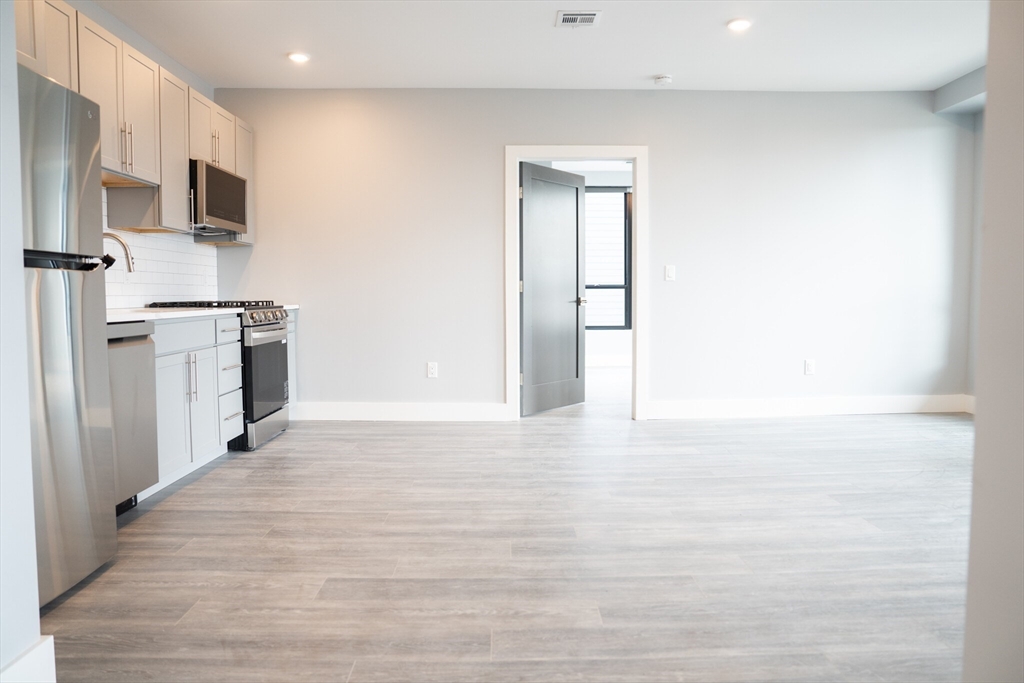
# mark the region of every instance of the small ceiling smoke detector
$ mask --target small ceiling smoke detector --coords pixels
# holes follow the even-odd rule
[[[290,60],[296,63],[302,64],[307,62],[310,60],[310,56],[305,53],[293,52],[288,55]]]
[[[732,31],[738,33],[744,32],[751,27],[752,23],[750,20],[742,18],[734,18],[727,23],[727,27]]]
[[[666,86],[671,84],[673,79],[671,75],[659,75],[654,77],[654,81],[655,85],[660,86]]]
[[[600,20],[601,11],[558,11],[556,17],[556,26],[565,27],[572,27],[595,26]]]

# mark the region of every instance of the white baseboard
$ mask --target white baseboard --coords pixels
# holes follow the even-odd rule
[[[300,402],[291,405],[291,420],[296,421],[451,421],[505,421],[518,419],[518,405],[512,411],[505,403],[400,403],[378,402]]]
[[[859,396],[700,400],[666,401],[651,400],[647,404],[646,418],[651,419],[677,419],[762,418],[861,414],[971,412],[973,408],[973,397],[962,394],[947,395]]]
[[[56,683],[54,640],[52,635],[41,636],[35,644],[0,671],[0,683]]]

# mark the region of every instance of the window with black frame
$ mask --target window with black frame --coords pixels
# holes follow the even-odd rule
[[[587,187],[585,213],[586,241],[585,249],[586,263],[586,329],[603,330],[631,330],[631,253],[631,187]]]

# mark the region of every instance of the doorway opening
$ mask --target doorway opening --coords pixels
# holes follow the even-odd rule
[[[585,177],[585,243],[584,248],[586,308],[585,313],[585,366],[586,380],[585,399],[590,413],[597,409],[602,416],[612,417],[629,415],[632,391],[632,288],[631,239],[633,163],[627,160],[582,160],[578,161],[552,161],[553,168]]]
[[[521,407],[524,351],[520,344],[529,321],[521,319],[524,305],[519,291],[522,260],[530,257],[529,248],[520,242],[520,161],[585,177],[587,215],[584,241],[585,284],[581,283],[580,296],[586,305],[585,350],[579,364],[586,375],[585,401],[609,416],[628,413],[635,419],[646,419],[647,389],[646,317],[647,227],[647,147],[591,146],[506,146],[506,402],[510,419],[518,419]]]

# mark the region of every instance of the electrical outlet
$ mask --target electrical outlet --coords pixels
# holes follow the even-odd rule
[[[665,281],[676,281],[676,267],[673,265],[665,265]]]
[[[438,362],[427,362],[427,378],[438,378]]]
[[[816,371],[816,364],[815,360],[811,359],[806,359],[804,362],[804,375],[814,375]]]

